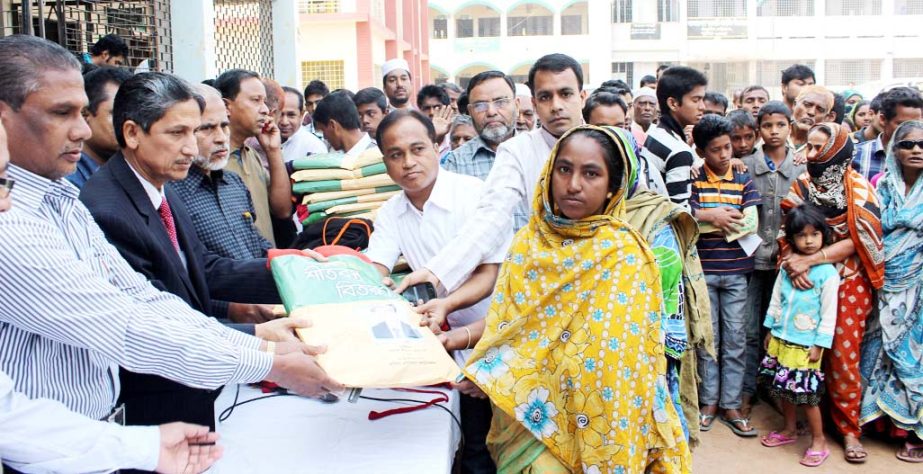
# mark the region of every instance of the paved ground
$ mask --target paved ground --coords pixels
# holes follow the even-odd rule
[[[763,447],[757,438],[741,438],[735,435],[724,425],[716,421],[713,430],[702,434],[702,443],[694,451],[694,472],[710,474],[738,474],[830,473],[895,474],[923,474],[923,464],[911,464],[900,461],[894,455],[897,446],[863,438],[863,444],[869,452],[869,459],[865,464],[857,465],[849,464],[844,460],[842,446],[828,436],[828,444],[832,454],[820,468],[807,468],[798,463],[804,451],[810,444],[810,436],[804,436],[796,443],[782,447],[770,448]],[[763,402],[754,407],[752,418],[753,425],[759,430],[761,435],[781,426],[781,416]]]

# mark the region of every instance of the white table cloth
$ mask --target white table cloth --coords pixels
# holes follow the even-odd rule
[[[281,396],[237,406],[227,421],[218,423],[217,429],[221,437],[219,443],[224,446],[224,455],[209,472],[220,473],[250,473],[273,472],[296,473],[450,473],[454,457],[460,441],[460,428],[446,411],[435,406],[371,421],[367,417],[371,410],[379,411],[408,406],[404,403],[372,401],[361,399],[355,404],[343,399],[333,404],[295,396]],[[362,395],[378,398],[401,398],[429,401],[438,395],[379,389],[362,390]],[[235,387],[228,385],[216,401],[216,416],[234,403]],[[259,389],[241,385],[238,403],[265,395]],[[443,404],[459,417],[458,391],[440,390],[448,395],[450,402]]]

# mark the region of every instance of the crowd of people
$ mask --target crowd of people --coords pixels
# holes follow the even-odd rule
[[[240,68],[195,85],[165,72],[130,72],[122,66],[128,47],[109,34],[83,57],[37,37],[14,35],[0,39],[0,263],[0,458],[9,472],[82,472],[127,469],[199,473],[220,458],[213,405],[223,385],[269,381],[305,397],[328,397],[344,389],[316,363],[325,346],[305,346],[293,333],[312,322],[277,316],[272,307],[281,301],[266,260],[271,249],[297,247],[327,222],[306,224],[309,211],[292,187],[293,162],[338,152],[348,157],[379,150],[388,176],[401,190],[378,209],[364,251],[387,285],[399,293],[415,284],[432,283],[438,296],[414,308],[463,369],[466,378],[452,385],[459,391],[463,442],[459,472],[691,472],[692,450],[717,423],[770,449],[812,437],[800,464],[818,467],[831,455],[827,435],[838,437],[849,463],[866,462],[863,434],[891,439],[902,462],[923,463],[923,183],[923,95],[914,88],[894,87],[868,100],[853,90],[836,93],[816,83],[812,69],[797,63],[781,72],[782,100],[773,100],[764,85],[751,85],[727,98],[699,70],[664,65],[634,88],[616,79],[588,92],[580,64],[564,54],[547,54],[533,64],[523,85],[498,70],[478,73],[464,86],[430,83],[417,90],[407,61],[397,58],[382,65],[381,87],[333,91],[316,79],[302,91]],[[754,404],[768,403],[780,412],[777,427],[752,426]],[[401,256],[412,270],[396,285],[390,276]],[[307,245],[304,256],[325,261]]]

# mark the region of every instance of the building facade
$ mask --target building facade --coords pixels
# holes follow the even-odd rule
[[[610,51],[612,28],[609,19],[611,2],[603,0],[491,0],[456,1],[451,0],[429,0],[429,24],[432,74],[435,82],[451,81],[465,86],[472,76],[486,70],[500,70],[513,77],[516,82],[525,83],[529,67],[541,56],[556,52],[568,54],[583,65],[585,85],[596,85],[610,78]]]
[[[796,62],[806,64],[814,68],[818,83],[839,90],[871,83],[923,76],[923,53],[920,23],[923,19],[923,0],[614,0],[609,2],[611,9],[611,71],[613,76],[627,80],[636,88],[642,75],[653,74],[659,64],[686,64],[702,70],[709,76],[710,88],[726,93],[754,84],[766,85],[774,98],[780,97],[780,71]]]
[[[837,90],[855,87],[873,90],[884,82],[923,77],[923,41],[919,26],[923,13],[923,0],[473,0],[467,1],[429,0],[429,17],[433,79],[464,84],[476,73],[489,69],[502,70],[523,83],[529,66],[541,55],[553,52],[567,53],[583,64],[588,86],[593,87],[608,79],[622,79],[637,88],[641,76],[654,73],[659,64],[684,64],[700,69],[709,76],[712,89],[727,93],[751,84],[763,84],[774,97],[779,97],[780,71],[796,61],[813,67],[819,82]]]
[[[411,65],[411,76],[417,88],[431,81],[427,8],[424,0],[298,0],[298,21],[297,49],[300,82],[302,87],[315,78],[322,80],[332,89],[345,88],[355,91],[368,86],[382,87],[381,67],[386,60],[401,57]]]

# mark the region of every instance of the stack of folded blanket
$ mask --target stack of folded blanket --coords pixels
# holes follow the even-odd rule
[[[319,155],[311,155],[307,158],[295,160],[292,164],[295,171],[292,175],[294,195],[303,196],[299,208],[299,218],[305,226],[322,221],[329,217],[352,217],[374,219],[377,209],[388,199],[398,193],[400,189],[386,173],[381,153],[376,147],[354,156],[348,156],[342,153],[331,153]]]

